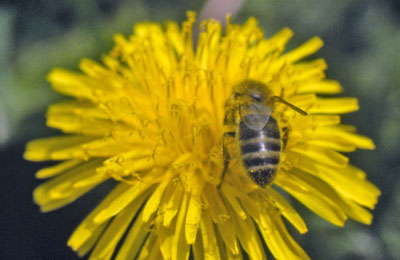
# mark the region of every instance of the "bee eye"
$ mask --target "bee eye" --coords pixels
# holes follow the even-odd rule
[[[257,95],[250,95],[250,96],[254,101],[259,102],[261,102],[265,99],[261,96]]]

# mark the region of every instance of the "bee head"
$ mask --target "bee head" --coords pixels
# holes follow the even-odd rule
[[[267,100],[268,95],[269,97],[269,91],[268,87],[264,84],[260,82],[248,79],[243,81],[234,87],[233,91],[236,99],[249,99],[250,102],[265,103]]]
[[[284,104],[298,113],[302,115],[307,115],[307,112],[301,109],[290,103],[281,97],[276,95],[272,94],[270,88],[265,84],[251,79],[247,79],[234,86],[233,90],[233,94],[231,96],[230,100],[237,104],[248,104],[255,103],[262,104],[271,108],[273,108],[276,102]]]

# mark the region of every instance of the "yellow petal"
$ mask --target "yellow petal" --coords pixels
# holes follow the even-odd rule
[[[73,188],[82,188],[95,185],[100,183],[110,178],[108,175],[97,174],[95,175],[86,177],[88,178],[83,178],[73,184]]]
[[[238,243],[236,237],[236,230],[232,227],[235,223],[230,219],[225,222],[220,223],[216,223],[216,225],[218,229],[218,231],[221,236],[226,248],[233,254],[239,254],[240,251]],[[233,210],[231,214],[235,214],[237,213]]]
[[[238,254],[235,254],[231,253],[228,249],[227,251],[227,259],[232,260],[243,260],[243,256],[241,251],[240,250]]]
[[[147,183],[137,182],[137,184],[133,185],[125,191],[120,193],[114,200],[108,203],[108,205],[104,205],[102,210],[96,215],[93,221],[96,223],[101,223],[107,220],[121,212],[125,207],[133,201],[141,200],[143,196],[146,197],[148,196],[150,190],[151,184]]]
[[[203,260],[204,258],[204,252],[203,245],[202,241],[201,232],[198,232],[197,235],[194,245],[192,246],[193,254],[193,258],[196,260]]]
[[[120,240],[134,217],[138,211],[141,207],[144,201],[147,197],[142,195],[140,200],[136,200],[130,204],[113,219],[100,239],[91,254],[90,258],[97,259],[110,259],[117,245]]]
[[[156,220],[156,224],[158,232],[158,237],[160,248],[160,250],[164,259],[171,259],[171,255],[172,241],[174,236],[175,226],[176,225],[172,224],[166,228],[163,224],[163,219],[157,216]]]
[[[50,167],[47,167],[42,169],[37,172],[36,173],[36,178],[42,179],[46,178],[53,177],[62,173],[76,166],[83,162],[80,160],[67,160]]]
[[[340,114],[352,112],[359,110],[358,101],[356,98],[344,97],[346,98],[317,98],[317,99],[306,111],[311,114],[317,114],[321,113],[332,114]]]
[[[306,233],[308,230],[303,220],[296,210],[294,209],[282,195],[274,189],[269,186],[264,189],[263,189],[266,193],[267,197],[269,197],[277,208],[279,209],[280,214],[281,214],[286,217],[287,220],[301,233]],[[267,204],[265,207],[272,206]]]
[[[115,126],[114,122],[107,120],[89,119],[85,119],[69,114],[56,114],[50,110],[47,115],[47,125],[50,127],[56,128],[61,130],[65,133],[78,134],[82,134],[88,136],[96,136],[101,137],[109,134],[111,129]]]
[[[305,130],[306,129],[315,128],[321,126],[323,126],[336,125],[340,123],[340,116],[334,115],[306,115],[308,116],[297,117],[293,120],[293,124],[297,126],[296,127],[293,131],[294,132],[301,131],[301,132]]]
[[[306,182],[303,179],[304,175],[301,178],[295,175],[292,169],[290,173],[284,173],[282,170],[277,176],[275,182],[276,183],[311,210],[333,224],[339,226],[343,226],[347,218],[344,211],[337,204],[336,198],[332,198],[327,196],[326,192],[319,190],[318,186],[312,184],[314,180],[307,179],[312,183]]]
[[[169,183],[169,180],[167,179],[159,185],[158,186],[150,197],[147,201],[144,207],[143,212],[143,220],[144,222],[148,222],[151,216],[158,208],[163,194],[165,190],[165,189]]]
[[[92,230],[92,233],[88,233],[84,235],[87,235],[84,237],[81,238],[86,239],[84,243],[79,246],[79,248],[73,248],[77,253],[80,257],[82,257],[88,253],[94,246],[97,242],[99,238],[103,233],[104,230],[107,226],[108,222],[105,222],[103,223]],[[87,237],[86,236],[88,236],[90,237]]]
[[[241,245],[248,255],[249,255],[250,259],[266,259],[266,257],[257,232],[252,219],[248,218],[245,220],[238,218],[233,215],[232,218],[234,219],[238,237]]]
[[[342,142],[349,145],[353,145],[358,148],[367,149],[374,149],[375,145],[371,139],[364,136],[353,133],[346,131],[341,128],[332,126],[326,126],[324,127],[319,127],[314,130],[313,135],[313,139],[318,140],[337,140],[338,142]]]
[[[235,189],[228,183],[224,183],[221,187],[221,189],[223,193],[224,196],[231,206],[236,214],[243,219],[246,219],[247,216],[245,212],[237,199],[234,195],[235,193]]]
[[[294,34],[292,30],[289,28],[284,28],[272,36],[269,40],[272,44],[278,46],[282,49],[284,49],[284,47],[289,40],[293,35]]]
[[[311,159],[316,162],[327,165],[338,167],[345,167],[348,163],[349,159],[345,156],[335,151],[328,149],[321,148],[307,143],[303,144],[300,144],[290,149],[287,154],[295,160],[295,158],[299,158],[300,161],[303,156]],[[293,152],[296,155],[292,155]]]
[[[171,22],[167,22],[166,27],[166,35],[168,39],[171,43],[174,49],[178,54],[182,54],[183,53],[184,45],[183,47],[184,44],[182,40],[180,28],[176,22],[169,21]]]
[[[335,192],[335,190],[329,185],[317,179],[312,177],[312,176],[300,171],[295,171],[296,176],[297,175],[315,189],[321,193],[323,192],[325,196],[335,203],[339,207],[343,210],[346,215],[356,220],[366,224],[370,224],[372,217],[371,213],[354,203],[350,200],[345,199]]]
[[[306,84],[309,82],[314,82],[322,80],[326,77],[325,76],[324,70],[326,70],[327,66],[325,60],[321,59],[315,59],[317,60],[308,61],[304,61],[300,63],[295,64],[294,67],[294,71],[292,76],[291,74],[291,81],[296,84],[301,85]]]
[[[351,152],[356,150],[356,146],[343,142],[338,141],[340,140],[319,140],[313,139],[315,140],[310,140],[305,144],[315,146],[327,149],[331,149],[336,151],[345,152]]]
[[[364,224],[369,225],[373,222],[372,221],[373,216],[371,212],[354,202],[349,200],[346,200],[346,198],[344,198],[344,204],[346,204],[342,206],[345,210],[346,214],[351,218],[359,222]]]
[[[164,215],[164,219],[163,224],[166,227],[170,225],[172,221],[175,217],[178,212],[184,192],[181,185],[171,185],[167,190],[163,199],[162,203],[162,207],[161,211]]]
[[[176,224],[176,227],[172,243],[172,247],[171,251],[172,255],[171,259],[174,260],[184,260],[189,258],[189,246],[186,241],[184,233],[185,223],[185,216],[187,211],[188,203],[188,196],[185,192],[183,195],[182,202],[180,207]]]
[[[107,225],[107,221],[101,224],[94,223],[93,220],[96,215],[108,204],[112,201],[119,196],[120,193],[128,189],[130,186],[122,183],[116,186],[97,207],[85,218],[75,230],[71,236],[68,241],[68,245],[74,250],[78,250],[83,247],[85,247],[85,243],[89,243],[88,242],[94,234],[101,235],[97,233],[101,230]]]
[[[358,169],[350,165],[343,169],[343,168],[328,167],[320,164],[316,164],[308,159],[304,158],[296,164],[296,167],[312,174],[321,179],[330,185],[336,190],[343,196],[347,199],[353,200],[357,203],[367,207],[373,209],[376,203],[377,203],[377,199],[380,194],[379,189],[369,182],[361,177],[357,176]]]
[[[216,238],[216,249],[218,249],[220,255],[220,259],[227,259],[227,254],[226,250],[223,249],[226,249],[225,245],[223,241],[220,236],[217,235],[215,238]]]
[[[138,216],[134,222],[122,244],[122,245],[115,259],[118,260],[122,260],[135,259],[135,257],[142,248],[145,240],[147,236],[150,231],[150,224],[142,221],[142,211]]]
[[[35,189],[34,194],[34,199],[44,212],[54,210],[74,201],[89,191],[102,181],[105,179],[103,178],[84,187],[74,187],[74,184],[80,181],[96,174],[96,168],[101,164],[101,160],[91,160],[91,161],[71,169],[60,175],[44,183]]]
[[[230,218],[225,205],[220,195],[220,194],[215,185],[206,185],[203,194],[205,202],[205,203],[209,205],[211,216],[214,222],[217,223],[226,221],[226,220]]]
[[[99,80],[95,82],[101,82],[96,87],[97,90],[99,85],[103,88],[115,92],[120,90],[124,87],[123,80],[116,74],[106,68],[101,64],[87,58],[83,58],[80,62],[79,67],[86,75],[90,76],[90,78]]]
[[[138,258],[138,259],[147,260],[157,260],[161,259],[162,256],[160,250],[158,250],[159,246],[158,245],[158,241],[154,241],[156,242],[153,244],[149,244],[148,249],[144,248],[143,250],[142,248],[142,252],[146,250],[149,250],[150,253],[148,255],[144,254],[144,255],[141,254]]]
[[[61,69],[53,69],[48,76],[47,79],[51,84],[53,89],[61,93],[66,95],[78,97],[83,98],[93,99],[95,92],[88,83],[89,78],[79,73],[75,73],[67,70]]]
[[[203,206],[200,198],[201,197],[192,195],[190,198],[189,204],[186,216],[185,225],[185,234],[186,240],[188,244],[193,244],[195,241],[197,232],[199,228],[201,219],[202,219],[202,208]]]
[[[330,94],[334,94],[342,92],[343,89],[339,82],[332,80],[324,80],[322,81],[316,81],[308,82],[299,86],[297,90],[297,92],[302,94],[305,93],[313,93]]]
[[[268,229],[260,228],[260,231],[269,248],[276,259],[300,259],[298,260],[310,259],[308,256],[294,240],[287,230],[280,216],[272,210],[265,214],[260,217],[265,220],[264,221],[268,223]]]
[[[204,254],[204,259],[210,260],[213,259],[220,259],[220,255],[216,239],[216,235],[213,226],[210,215],[208,211],[204,211],[201,220],[201,234],[203,246]]]
[[[313,38],[309,40],[300,46],[289,52],[283,56],[287,62],[292,63],[297,61],[309,55],[314,53],[323,46],[323,44],[322,40],[318,37],[313,37]]]
[[[150,234],[147,238],[145,243],[141,249],[141,250],[138,257],[136,259],[141,260],[155,259],[154,258],[158,253],[160,258],[161,256],[161,255],[158,249],[159,247],[157,244],[156,236],[154,233],[150,233]],[[126,260],[127,259],[135,259],[133,256],[127,256]]]
[[[34,161],[54,160],[67,159],[71,158],[53,158],[52,154],[57,151],[61,150],[65,150],[71,147],[79,147],[83,144],[94,140],[94,137],[80,136],[61,136],[57,137],[44,138],[35,140],[28,143],[24,155],[24,159]],[[82,153],[79,153],[80,147],[79,150],[75,152],[78,152],[81,158],[76,159],[87,159]]]

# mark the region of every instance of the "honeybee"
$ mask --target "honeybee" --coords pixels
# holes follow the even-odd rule
[[[282,129],[283,134],[281,136],[281,131],[276,120],[272,115],[275,102],[283,103],[302,115],[307,115],[307,113],[299,108],[291,104],[279,96],[273,95],[267,85],[257,81],[251,80],[246,80],[233,87],[232,94],[226,103],[224,123],[227,130],[224,134],[223,139],[224,167],[221,180],[221,184],[226,172],[231,157],[226,146],[226,138],[231,137],[235,138],[238,144],[241,161],[248,174],[253,181],[260,186],[264,187],[272,182],[278,169],[282,150],[286,144],[288,136],[288,132],[287,128]]]

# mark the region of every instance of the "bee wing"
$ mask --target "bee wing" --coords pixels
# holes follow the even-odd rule
[[[270,107],[265,105],[261,103],[250,103],[250,104],[242,106],[240,110],[240,115],[242,120],[246,125],[248,127],[253,130],[260,131],[263,129],[269,120],[272,111]]]

